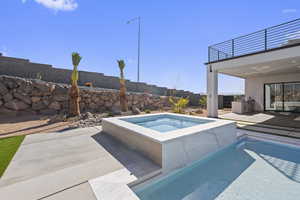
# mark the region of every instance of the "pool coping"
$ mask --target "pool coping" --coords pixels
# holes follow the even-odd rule
[[[139,199],[135,193],[131,188],[142,183],[152,179],[153,177],[157,177],[161,174],[161,170],[157,170],[149,174],[148,174],[141,178],[138,178],[131,173],[128,169],[124,168],[102,176],[89,180],[88,182],[92,189],[97,199],[106,200],[139,200]]]
[[[206,130],[217,128],[231,124],[236,124],[236,122],[232,121],[219,119],[215,119],[203,117],[188,115],[163,112],[164,113],[148,114],[129,116],[116,117],[106,118],[102,121],[106,121],[115,125],[134,132],[150,139],[156,142],[163,143],[168,142],[181,137],[185,137],[196,134],[203,131],[208,131]],[[125,121],[120,119],[137,118],[151,116],[163,115],[161,114],[168,115],[173,115],[173,116],[189,118],[204,120],[210,120],[211,122],[206,123],[193,126],[176,130],[165,132],[161,132],[148,128],[143,127],[130,122]]]
[[[133,191],[129,188],[128,184],[137,180],[137,178],[133,175],[126,169],[122,169],[111,173],[88,181],[95,195],[98,200],[139,200],[139,199]]]

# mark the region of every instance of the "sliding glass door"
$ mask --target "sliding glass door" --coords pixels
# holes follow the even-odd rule
[[[279,83],[265,84],[264,86],[265,110],[268,111],[283,111],[296,112],[300,112],[300,83],[294,83],[296,82],[292,83]]]
[[[283,89],[282,84],[265,84],[265,110],[272,111],[282,111],[283,109]]]
[[[300,83],[285,83],[284,86],[284,111],[296,112],[300,112]]]

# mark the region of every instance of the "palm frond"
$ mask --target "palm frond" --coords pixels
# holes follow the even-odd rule
[[[72,55],[72,62],[74,67],[77,67],[79,64],[82,58],[79,53],[75,52],[73,52]]]

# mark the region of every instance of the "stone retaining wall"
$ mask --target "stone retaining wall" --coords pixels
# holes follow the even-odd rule
[[[63,113],[68,110],[68,93],[70,85],[47,82],[35,79],[27,79],[16,77],[1,75],[0,78],[0,114],[15,114],[25,112],[48,114]],[[93,112],[114,112],[118,111],[120,106],[119,99],[119,91],[117,90],[96,88],[80,87],[80,97],[81,95],[80,107],[82,112],[88,111]],[[168,97],[148,94],[144,93],[127,93],[128,103],[129,107],[135,106],[141,110],[149,109],[152,110],[170,106],[168,101]]]
[[[56,68],[51,65],[31,62],[27,59],[23,59],[3,56],[0,55],[0,75],[14,76],[33,79],[37,78],[37,74],[40,74],[43,81],[52,81],[50,82],[69,84],[72,71],[68,69]],[[198,105],[200,94],[193,93],[188,91],[180,90],[175,90],[169,89],[165,87],[161,87],[154,85],[148,84],[141,82],[134,82],[126,79],[126,86],[128,91],[144,93],[145,92],[153,94],[162,96],[166,96],[172,94],[181,97],[189,97],[190,101],[190,105]],[[78,84],[82,86],[88,82],[92,82],[93,86],[95,87],[111,89],[119,89],[119,78],[117,77],[104,75],[103,73],[90,72],[84,71],[79,71],[79,79]]]

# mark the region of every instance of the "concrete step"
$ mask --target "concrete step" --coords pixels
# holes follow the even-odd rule
[[[300,138],[300,130],[295,128],[284,127],[278,126],[274,126],[262,124],[253,123],[245,122],[241,122],[237,121],[237,126],[240,130],[241,129],[252,131],[265,133],[270,134],[283,136],[295,138]]]

